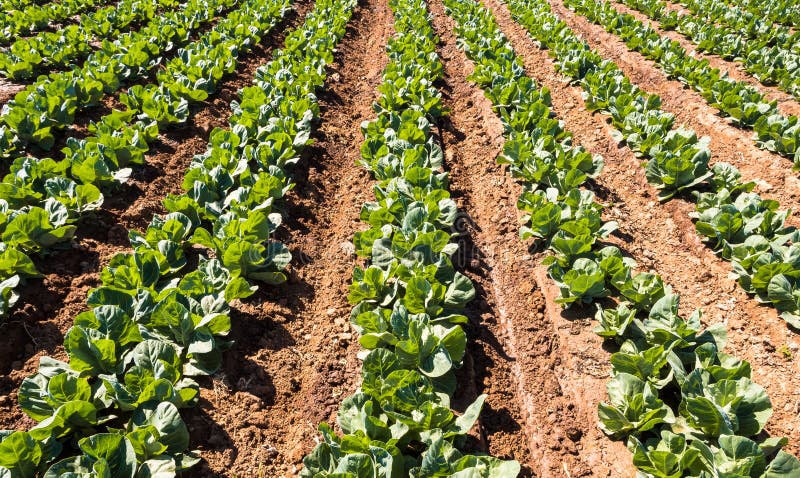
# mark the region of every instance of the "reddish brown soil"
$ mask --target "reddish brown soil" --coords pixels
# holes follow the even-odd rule
[[[469,354],[474,377],[475,394],[487,393],[487,401],[480,419],[481,442],[476,450],[507,459],[517,459],[523,466],[523,476],[539,475],[538,462],[549,452],[538,453],[540,435],[530,428],[530,402],[541,398],[541,405],[548,404],[546,413],[552,418],[562,413],[563,403],[559,400],[560,391],[552,376],[553,359],[539,345],[541,341],[528,343],[532,347],[523,358],[519,353],[519,346],[508,338],[513,335],[506,326],[513,319],[527,318],[523,310],[535,311],[539,308],[536,295],[516,294],[507,297],[499,293],[493,279],[495,267],[510,265],[493,252],[505,241],[496,229],[498,220],[506,224],[515,220],[496,211],[497,195],[509,198],[507,190],[490,188],[496,197],[481,196],[469,171],[486,172],[485,179],[495,185],[498,171],[490,160],[499,150],[502,132],[499,121],[481,122],[482,113],[492,114],[486,101],[465,80],[471,66],[456,45],[452,22],[444,13],[440,2],[430,2],[434,29],[440,38],[439,53],[444,65],[445,77],[440,89],[443,93],[445,105],[452,113],[442,121],[440,133],[443,141],[446,167],[450,170],[451,184],[450,189],[458,203],[462,214],[455,230],[461,234],[456,262],[466,272],[475,285],[477,293],[475,300],[468,305],[467,315],[471,318]],[[520,370],[522,366],[540,378],[533,395],[520,381]],[[550,449],[570,448],[571,443],[561,444],[563,434],[550,438],[547,445]],[[560,416],[554,420],[560,425],[563,421]]]
[[[25,86],[11,81],[4,78],[0,80],[0,107],[14,97],[18,92],[23,90]]]
[[[768,433],[790,437],[790,444],[787,449],[795,453],[800,449],[800,414],[797,409],[800,398],[800,364],[796,359],[788,360],[781,349],[795,355],[800,348],[800,339],[777,315],[773,308],[759,305],[727,277],[731,265],[717,257],[701,243],[687,214],[693,209],[690,203],[678,199],[660,206],[655,190],[647,182],[639,161],[628,148],[618,145],[611,137],[612,127],[600,115],[591,115],[584,107],[580,88],[567,86],[564,76],[555,73],[553,61],[528,38],[524,29],[512,21],[507,9],[496,0],[487,1],[532,76],[541,84],[551,89],[555,115],[565,121],[566,129],[574,133],[576,142],[605,157],[606,166],[593,188],[600,200],[608,204],[607,219],[619,221],[621,228],[612,241],[637,260],[640,270],[652,270],[662,275],[682,297],[682,310],[687,314],[698,307],[705,310],[704,323],[709,324],[727,320],[729,339],[728,352],[751,361],[755,380],[766,388],[772,400],[775,412],[767,428]],[[549,306],[559,308],[550,300],[559,294],[541,269],[537,274],[540,284],[544,283]],[[570,331],[590,342],[589,329]],[[587,318],[593,314],[591,310],[577,311],[573,314]],[[601,371],[608,368],[607,362],[598,361]]]
[[[550,0],[554,12],[567,22],[572,30],[581,35],[590,45],[606,58],[615,61],[628,77],[644,91],[659,95],[663,101],[662,109],[676,115],[676,124],[683,124],[693,129],[698,135],[711,137],[712,162],[723,161],[734,165],[740,169],[745,179],[760,180],[757,191],[766,197],[780,201],[783,208],[793,207],[800,198],[800,181],[791,169],[791,161],[778,155],[759,149],[751,139],[752,131],[740,129],[731,125],[728,120],[717,115],[717,110],[711,107],[700,95],[676,80],[668,80],[655,64],[638,53],[630,51],[618,37],[608,33],[599,26],[592,24],[585,18],[564,7],[562,0]]]
[[[696,57],[708,60],[711,67],[727,73],[730,78],[748,83],[763,92],[769,101],[777,100],[779,110],[786,115],[800,115],[800,103],[792,96],[774,86],[767,86],[762,84],[744,69],[742,62],[726,60],[717,55],[696,51],[697,46],[693,43],[691,39],[675,31],[667,31],[660,28],[660,23],[650,20],[646,15],[628,7],[618,0],[614,0],[612,4],[619,12],[631,14],[640,21],[651,26],[659,34],[677,42],[689,52],[693,52]],[[680,6],[667,2],[667,7],[672,10],[692,15],[687,10]]]
[[[286,221],[275,237],[289,246],[294,257],[287,284],[263,287],[254,297],[235,305],[231,337],[237,344],[225,356],[222,371],[204,382],[200,406],[185,413],[193,443],[205,459],[190,476],[271,477],[297,476],[303,456],[314,446],[320,421],[332,422],[343,397],[353,392],[359,381],[358,343],[350,325],[346,292],[356,260],[351,242],[354,232],[363,227],[358,218],[361,204],[372,199],[370,175],[358,165],[361,121],[375,117],[371,108],[387,59],[383,49],[394,28],[386,0],[361,0],[332,64],[325,92],[320,93],[321,118],[314,135],[316,141],[293,170],[296,186],[284,203]],[[557,292],[540,264],[542,253],[518,239],[517,185],[495,161],[503,142],[501,124],[480,90],[465,79],[474,67],[456,47],[452,21],[444,13],[441,0],[430,0],[446,76],[439,86],[452,113],[439,127],[454,196],[463,212],[456,230],[462,233],[456,263],[475,283],[478,297],[468,306],[469,355],[458,375],[461,385],[453,404],[460,409],[481,393],[489,395],[469,448],[522,462],[525,477],[632,477],[629,453],[622,443],[607,439],[597,427],[597,403],[606,399],[605,384],[609,375],[609,352],[591,330],[594,311],[588,307],[564,311],[554,302]],[[619,220],[622,229],[611,240],[633,256],[644,270],[658,271],[684,297],[683,310],[706,307],[705,323],[729,322],[730,352],[752,361],[755,379],[767,388],[776,409],[767,432],[790,437],[789,451],[800,452],[800,364],[783,353],[800,354],[800,342],[770,308],[759,306],[726,277],[730,266],[713,255],[699,240],[687,215],[692,205],[679,199],[661,206],[631,151],[613,141],[605,118],[586,112],[577,87],[568,86],[545,52],[536,47],[497,0],[487,0],[532,77],[552,90],[554,111],[581,144],[605,157],[606,168],[593,187],[600,200],[608,203],[607,219]],[[127,249],[127,229],[144,229],[153,214],[164,213],[160,200],[177,191],[191,157],[204,151],[209,129],[224,125],[237,90],[251,81],[255,69],[311,7],[311,0],[303,0],[265,47],[250,53],[213,101],[198,108],[188,126],[165,134],[143,168],[138,168],[129,184],[108,199],[101,212],[85,220],[75,246],[38,261],[46,279],[30,282],[21,301],[28,302],[1,328],[15,346],[0,350],[0,429],[31,426],[16,405],[16,389],[45,353],[62,359],[61,337],[83,306],[87,290],[97,285],[99,268],[114,254]],[[667,108],[700,133],[711,135],[715,158],[740,165],[746,175],[770,181],[760,189],[786,205],[795,202],[800,190],[787,161],[756,149],[745,134],[712,114],[702,98],[672,82],[613,37],[567,13],[571,25],[622,67],[643,89],[661,94]]]

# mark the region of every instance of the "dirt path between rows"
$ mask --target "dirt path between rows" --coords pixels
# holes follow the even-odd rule
[[[359,346],[349,322],[350,308],[346,298],[355,260],[351,241],[355,231],[360,228],[359,215],[361,205],[372,198],[370,177],[355,161],[360,158],[361,122],[373,118],[372,106],[387,58],[383,48],[393,30],[391,12],[384,0],[363,0],[354,13],[345,38],[341,42],[324,91],[320,94],[321,122],[314,134],[315,142],[292,172],[298,185],[287,197],[286,223],[277,238],[288,245],[294,256],[289,283],[265,288],[240,308],[234,320],[235,347],[226,357],[223,371],[215,377],[214,387],[201,392],[206,405],[191,413],[189,421],[193,439],[207,461],[195,476],[297,476],[303,457],[314,447],[319,422],[335,423],[335,415],[343,398],[355,391],[361,366],[356,356]],[[204,440],[211,430],[214,437]]]
[[[743,177],[748,180],[761,180],[756,190],[765,197],[778,200],[783,208],[793,207],[800,198],[800,181],[796,172],[792,171],[791,161],[778,155],[759,149],[751,139],[752,131],[740,129],[729,124],[728,120],[717,115],[717,110],[713,108],[696,92],[684,87],[682,83],[668,79],[655,64],[638,53],[629,50],[619,37],[608,33],[601,27],[593,24],[583,17],[566,8],[561,0],[550,0],[554,13],[561,17],[575,33],[580,35],[605,58],[613,60],[631,80],[645,92],[657,94],[662,98],[662,109],[675,115],[677,124],[683,124],[693,129],[700,136],[711,137],[712,162],[723,161],[734,165],[741,170]]]
[[[686,50],[698,58],[708,60],[710,67],[718,69],[722,72],[727,72],[729,77],[735,80],[745,82],[753,86],[762,92],[769,101],[777,101],[779,110],[785,115],[800,115],[800,103],[791,95],[773,86],[763,85],[747,71],[741,62],[726,60],[717,55],[699,51],[696,44],[688,37],[674,30],[669,31],[662,29],[660,23],[652,20],[642,13],[627,6],[618,0],[612,0],[612,5],[618,12],[630,14],[643,23],[648,24],[660,35],[677,42]],[[667,3],[668,9],[692,15],[682,7]]]
[[[22,380],[37,371],[39,358],[45,355],[65,359],[62,343],[64,334],[71,326],[76,315],[86,309],[86,297],[89,290],[99,285],[99,272],[114,255],[130,250],[127,233],[131,229],[144,230],[154,215],[166,213],[160,201],[169,193],[180,193],[182,180],[193,156],[206,150],[208,135],[213,127],[226,127],[230,111],[229,102],[238,98],[238,89],[252,83],[256,69],[271,58],[273,48],[282,45],[286,31],[300,23],[312,4],[309,0],[295,2],[294,10],[287,12],[286,17],[260,45],[241,57],[237,71],[222,83],[217,94],[191,116],[186,125],[166,131],[153,146],[144,166],[135,168],[129,182],[119,190],[107,193],[103,208],[80,221],[74,243],[65,250],[55,250],[45,257],[35,258],[37,267],[44,275],[43,279],[30,281],[22,290],[18,307],[0,326],[0,330],[15,347],[0,348],[0,428],[17,428],[32,425],[17,406],[16,392]]]
[[[497,0],[487,0],[530,74],[541,84],[551,89],[555,116],[565,121],[566,129],[573,132],[576,142],[605,158],[605,168],[595,182],[594,190],[600,201],[610,205],[606,213],[606,219],[619,221],[620,230],[611,240],[637,260],[640,270],[658,272],[682,297],[682,311],[687,315],[697,308],[704,309],[704,324],[727,321],[730,342],[726,351],[752,362],[754,379],[766,388],[772,400],[775,411],[767,429],[770,434],[790,437],[789,450],[795,453],[800,449],[800,413],[797,408],[800,396],[800,359],[787,360],[780,348],[795,354],[800,350],[800,337],[789,329],[773,308],[759,305],[745,294],[735,282],[727,278],[731,265],[714,255],[700,240],[688,215],[694,206],[684,201],[676,200],[660,205],[657,198],[657,191],[647,183],[640,161],[628,148],[617,144],[611,134],[613,127],[600,115],[593,115],[585,109],[581,96],[581,88],[568,86],[563,75],[556,73],[553,62],[545,51],[536,47],[522,27],[513,22],[507,8]],[[558,291],[548,284],[547,298],[557,297]],[[553,284],[541,270],[539,276],[542,281]],[[587,310],[579,315],[590,318],[593,313]]]
[[[481,121],[481,106],[488,108],[480,92],[467,84],[466,79],[470,65],[462,52],[456,47],[452,21],[445,13],[441,4],[433,0],[428,7],[433,15],[432,25],[440,40],[438,50],[444,69],[444,78],[440,86],[445,106],[452,112],[440,122],[440,132],[446,167],[451,177],[450,190],[458,204],[461,215],[456,225],[456,231],[461,234],[455,263],[473,282],[477,292],[475,300],[468,304],[466,313],[470,319],[467,358],[473,373],[474,395],[484,393],[488,396],[480,418],[481,445],[475,449],[506,459],[515,459],[523,465],[523,476],[538,476],[538,445],[528,426],[524,409],[533,396],[523,398],[515,376],[520,368],[517,351],[509,341],[501,324],[507,316],[505,308],[513,306],[498,295],[490,276],[494,256],[488,248],[498,245],[488,243],[483,226],[486,221],[487,205],[492,207],[497,220],[513,224],[517,218],[501,215],[505,211],[513,214],[513,209],[498,210],[496,197],[473,200],[470,195],[477,184],[472,179],[479,174],[490,186],[490,191],[510,196],[496,187],[496,179],[502,178],[492,160],[502,145],[502,130],[498,120],[488,124]],[[537,310],[530,299],[513,305],[514,310]],[[463,395],[465,386],[457,394]]]
[[[25,89],[25,85],[14,82],[5,78],[0,78],[0,107],[6,103],[10,100],[19,92]]]
[[[494,162],[504,142],[500,121],[481,91],[465,79],[474,67],[461,50],[456,49],[452,20],[444,15],[440,2],[435,0],[430,7],[437,13],[436,28],[443,41],[442,52],[445,63],[447,100],[452,111],[444,136],[447,146],[446,159],[451,168],[452,186],[463,209],[470,216],[466,226],[472,238],[471,248],[467,248],[469,263],[467,270],[491,308],[481,314],[487,330],[479,342],[485,350],[490,350],[496,376],[487,377],[483,384],[495,389],[499,380],[506,393],[513,391],[512,400],[501,401],[527,437],[530,460],[527,464],[536,476],[621,476],[631,474],[629,454],[622,444],[607,440],[597,428],[596,404],[604,398],[607,357],[595,337],[574,339],[571,335],[573,325],[559,316],[557,309],[546,310],[546,302],[535,276],[538,254],[528,251],[517,235],[518,217],[516,200],[521,188]],[[499,438],[489,437],[491,453],[505,452],[510,443],[490,442]],[[586,349],[600,351],[599,359],[582,353]],[[599,369],[599,376],[587,375],[586,369]],[[514,446],[520,451],[523,443]]]

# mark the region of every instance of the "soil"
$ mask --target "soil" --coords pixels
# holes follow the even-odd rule
[[[0,79],[0,104],[4,104],[14,97],[17,93],[23,90],[26,86],[3,78],[4,79]]]
[[[360,0],[331,66],[325,90],[319,93],[321,117],[314,131],[315,144],[306,150],[292,174],[296,184],[281,206],[285,220],[275,237],[289,247],[294,257],[286,284],[262,287],[255,296],[234,305],[231,339],[236,342],[218,373],[202,382],[201,405],[184,413],[195,448],[204,459],[189,476],[294,477],[318,438],[318,423],[334,423],[341,400],[356,389],[360,380],[359,343],[349,323],[350,306],[346,298],[353,267],[361,262],[353,254],[352,236],[363,227],[358,218],[361,204],[373,199],[370,176],[359,164],[360,122],[374,118],[372,107],[386,62],[385,45],[394,28],[387,0]],[[610,351],[592,331],[593,307],[564,310],[553,301],[559,295],[540,263],[544,253],[518,238],[519,214],[515,204],[520,188],[495,161],[503,143],[501,124],[481,90],[465,79],[474,66],[456,46],[452,20],[445,15],[441,0],[429,0],[445,75],[438,85],[451,112],[437,128],[451,182],[450,189],[461,210],[457,227],[460,248],[455,263],[476,284],[477,298],[467,307],[469,347],[453,406],[460,411],[480,394],[488,394],[482,415],[468,442],[469,450],[521,461],[525,477],[621,477],[634,475],[624,443],[606,438],[597,426],[597,403],[606,399]],[[640,269],[659,272],[683,298],[682,311],[705,308],[704,323],[728,322],[728,352],[752,361],[754,379],[768,390],[775,410],[766,433],[789,437],[788,451],[800,454],[800,372],[800,338],[768,307],[760,306],[727,277],[731,265],[715,256],[699,239],[688,216],[693,205],[679,199],[660,205],[632,151],[614,141],[605,117],[587,113],[578,89],[555,71],[552,60],[530,40],[499,0],[486,0],[531,76],[552,91],[554,112],[581,145],[605,158],[606,168],[591,187],[606,205],[606,219],[619,221],[621,230],[609,240],[637,260]],[[301,0],[265,44],[244,57],[236,74],[229,78],[214,99],[197,107],[188,126],[167,132],[126,186],[110,195],[100,212],[83,220],[75,244],[36,261],[46,278],[26,285],[21,307],[0,329],[15,346],[0,350],[0,428],[26,428],[33,424],[16,405],[16,391],[22,379],[35,372],[40,356],[65,357],[60,343],[74,316],[83,310],[87,291],[98,284],[99,270],[114,254],[128,250],[127,230],[145,228],[167,194],[179,192],[181,180],[193,156],[205,151],[209,130],[225,124],[238,89],[251,83],[254,71],[312,7],[311,0]],[[746,176],[763,178],[759,191],[787,206],[797,202],[800,186],[787,160],[757,149],[744,131],[732,127],[693,92],[670,80],[614,37],[563,8],[559,0],[552,0],[557,13],[606,57],[615,60],[642,89],[662,95],[665,108],[701,134],[710,135],[715,158],[737,164]]]

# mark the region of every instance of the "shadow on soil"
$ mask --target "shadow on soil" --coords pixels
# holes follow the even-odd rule
[[[469,319],[467,332],[469,337],[464,367],[458,373],[459,382],[472,381],[463,386],[464,395],[455,398],[455,406],[460,409],[464,408],[483,392],[482,384],[495,380],[493,369],[500,366],[496,361],[496,357],[508,363],[515,361],[506,351],[501,341],[485,324],[485,316],[493,311],[487,299],[489,295],[480,281],[473,281],[476,294],[474,300],[469,303],[464,312]],[[480,438],[469,436],[465,447],[466,451],[486,452],[488,445],[485,437],[497,434],[516,434],[522,432],[522,427],[507,408],[494,408],[486,402],[481,412],[480,425]],[[459,250],[465,254],[454,256],[454,264],[457,269],[475,276],[481,277],[484,281],[491,281],[490,274],[491,267],[484,259],[485,255],[473,241],[471,231],[479,229],[476,224],[469,222],[459,227],[465,233],[458,238]],[[520,477],[532,477],[534,472],[523,463]],[[487,354],[487,349],[494,351],[495,358]]]

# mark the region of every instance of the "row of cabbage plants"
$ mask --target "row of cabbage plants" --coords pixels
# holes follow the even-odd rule
[[[618,226],[602,219],[603,207],[585,185],[601,172],[603,161],[571,143],[571,136],[552,115],[550,93],[524,74],[524,67],[489,11],[472,0],[444,0],[449,13],[456,21],[460,44],[476,66],[470,79],[482,87],[504,124],[506,140],[500,160],[524,187],[518,205],[524,216],[523,238],[533,237],[553,254],[543,259],[550,276],[561,288],[560,302],[566,306],[606,299],[598,307],[596,332],[619,347],[611,356],[612,376],[607,385],[609,402],[598,405],[601,428],[612,437],[625,438],[641,477],[721,476],[734,470],[737,477],[789,477],[800,473],[800,461],[780,449],[787,439],[770,438],[762,441],[758,436],[773,410],[764,389],[750,380],[750,364],[722,352],[726,339],[725,326],[717,325],[702,330],[700,311],[685,319],[678,314],[679,298],[657,274],[635,272],[635,263],[617,247],[608,245],[606,239]],[[544,0],[510,0],[511,11],[528,25],[535,21],[555,41],[571,41],[560,53],[583,51],[550,12]],[[591,69],[592,64],[572,56],[575,64]]]
[[[451,408],[450,400],[458,387],[453,370],[461,365],[467,346],[467,336],[461,325],[468,321],[461,311],[475,294],[471,280],[455,270],[450,257],[459,249],[452,232],[458,209],[448,191],[448,176],[442,170],[442,150],[430,130],[444,113],[440,93],[433,84],[442,77],[442,65],[436,52],[437,40],[430,25],[427,6],[423,0],[389,0],[394,13],[396,34],[388,43],[389,64],[384,71],[380,97],[374,106],[378,118],[362,124],[361,164],[379,181],[374,187],[376,201],[363,204],[360,217],[369,229],[356,233],[354,240],[357,255],[369,261],[365,268],[356,267],[348,298],[354,305],[350,320],[360,335],[362,367],[360,388],[341,403],[337,422],[344,435],[338,435],[326,424],[321,425],[322,441],[304,461],[303,477],[351,477],[355,478],[404,477],[516,477],[520,470],[519,463],[461,453],[457,444],[476,422],[485,397],[481,396],[458,417]]]
[[[730,6],[736,6],[754,14],[768,19],[778,24],[797,28],[800,24],[800,6],[793,0],[723,0],[723,3]]]
[[[755,13],[752,8],[748,9],[746,5],[734,5],[723,2],[714,2],[710,0],[679,0],[680,5],[699,18],[707,19],[712,22],[730,27],[732,32],[744,35],[748,39],[756,40],[764,45],[776,45],[787,49],[796,51],[800,38],[800,34],[787,26],[775,23],[761,12]]]
[[[734,275],[744,290],[776,308],[784,320],[796,329],[800,327],[800,232],[785,224],[790,211],[780,210],[777,201],[764,199],[754,192],[755,181],[744,181],[736,168],[722,161],[710,166],[711,152],[708,147],[708,138],[698,138],[695,132],[683,126],[676,126],[674,116],[661,110],[661,100],[657,95],[647,94],[634,85],[614,63],[604,59],[550,12],[549,7],[530,2],[532,10],[526,14],[515,8],[514,15],[536,40],[550,49],[560,70],[583,88],[586,106],[590,110],[609,114],[613,125],[622,140],[637,154],[648,158],[645,171],[648,181],[659,190],[661,200],[667,200],[678,194],[696,204],[696,230],[720,257],[732,263]],[[544,19],[536,21],[536,14],[545,15]]]
[[[44,29],[54,22],[64,21],[73,16],[90,10],[105,3],[103,0],[64,0],[45,2],[40,2],[20,0],[7,0],[0,10],[4,15],[0,19],[0,45],[9,43],[20,36]]]

